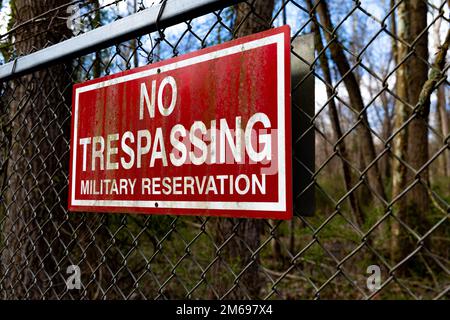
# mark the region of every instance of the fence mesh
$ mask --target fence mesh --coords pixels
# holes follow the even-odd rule
[[[450,158],[448,64],[446,59],[449,42],[449,5],[447,1],[352,1],[248,0],[197,18],[122,42],[101,50],[58,63],[1,83],[0,156],[0,296],[5,299],[21,298],[44,299],[173,299],[177,298],[248,299],[365,299],[370,298],[447,299],[450,285],[449,268]],[[162,60],[283,24],[290,24],[292,41],[304,34],[314,33],[316,57],[310,66],[308,75],[292,85],[293,92],[308,78],[314,77],[316,98],[314,115],[305,113],[301,101],[292,103],[294,126],[298,118],[307,119],[307,132],[314,132],[316,152],[311,182],[296,194],[296,199],[312,188],[317,199],[313,216],[306,216],[300,201],[295,204],[293,221],[233,219],[202,217],[77,213],[67,212],[68,173],[72,84]],[[0,41],[3,64],[159,3],[149,1],[37,1],[30,7],[27,1],[16,0],[2,7],[3,28]],[[69,290],[66,285],[69,265],[79,265],[82,283],[79,290]],[[294,167],[306,166],[299,161],[305,136],[304,132],[293,137]],[[375,289],[368,287],[369,265],[381,268],[381,285]],[[70,30],[67,24],[68,5],[77,5],[80,23]],[[292,49],[292,59],[301,59],[301,53]]]

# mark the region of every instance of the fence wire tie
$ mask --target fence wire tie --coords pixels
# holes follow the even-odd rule
[[[15,58],[13,62],[12,70],[11,71],[11,75],[14,75],[15,74],[16,66],[17,66],[17,62],[19,58]]]

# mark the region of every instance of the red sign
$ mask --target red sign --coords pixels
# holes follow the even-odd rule
[[[121,212],[157,214],[208,215],[235,217],[290,219],[292,215],[292,196],[290,86],[290,31],[288,25],[164,61],[79,84],[74,86],[69,187],[69,211]]]

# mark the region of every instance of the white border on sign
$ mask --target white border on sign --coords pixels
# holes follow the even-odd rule
[[[155,68],[111,79],[85,86],[76,89],[75,98],[73,150],[71,202],[73,206],[121,207],[151,208],[155,208],[155,202],[159,203],[157,208],[189,209],[214,209],[260,211],[286,211],[286,194],[285,141],[285,76],[284,33],[278,34],[255,40],[216,51],[197,56]],[[161,73],[203,62],[268,45],[277,43],[277,90],[278,142],[278,202],[227,202],[221,201],[217,202],[201,201],[172,201],[150,200],[85,200],[75,199],[75,186],[77,150],[76,146],[78,126],[78,110],[79,94],[85,92],[157,74],[158,68]]]

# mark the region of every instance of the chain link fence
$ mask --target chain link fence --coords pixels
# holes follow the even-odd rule
[[[291,0],[241,1],[188,1],[203,5],[183,16],[183,0],[169,0],[161,4],[156,1],[36,1],[31,7],[27,1],[16,0],[2,6],[2,26],[0,39],[2,67],[13,66],[9,76],[2,74],[0,106],[0,297],[4,299],[24,298],[37,299],[256,299],[447,299],[449,295],[450,187],[448,54],[449,4],[446,0],[336,1]],[[314,33],[316,55],[311,64],[292,48],[292,58],[309,64],[308,74],[292,85],[293,96],[309,78],[315,81],[315,113],[306,112],[301,101],[294,101],[292,107],[294,133],[293,140],[294,166],[310,173],[309,183],[295,181],[295,212],[292,221],[233,219],[203,217],[76,213],[67,212],[68,173],[72,84],[162,60],[283,24],[290,24],[292,41],[306,34]],[[155,25],[101,48],[86,47],[86,52],[61,59],[48,61],[25,72],[18,72],[20,58],[75,37],[80,38],[94,29],[156,7]],[[301,161],[304,141],[312,132],[315,136],[315,165],[312,169]],[[72,290],[67,287],[67,267],[77,265],[81,274],[81,288]],[[314,213],[306,212],[299,198],[315,193],[316,203]],[[171,20],[163,17],[171,2],[180,6],[181,15]],[[306,129],[295,130],[295,126],[306,119]]]

